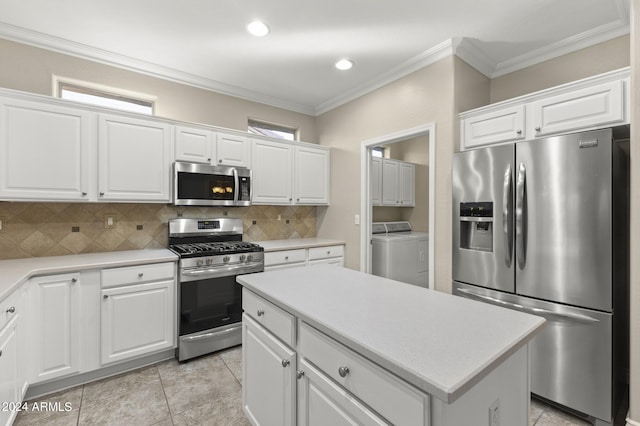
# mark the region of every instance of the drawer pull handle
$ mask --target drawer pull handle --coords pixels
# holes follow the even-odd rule
[[[257,316],[259,317],[264,315],[264,311],[262,310],[257,310]]]
[[[288,260],[289,258],[289,256],[285,256],[285,258],[283,259]]]
[[[305,374],[304,371],[300,370],[299,369],[296,373],[296,375],[297,379],[301,379]]]
[[[518,135],[522,134],[522,130],[521,129],[517,129],[519,130],[516,130],[516,132]]]
[[[338,372],[341,378],[342,377],[346,377],[349,373],[349,368],[345,366],[342,366],[338,368]]]
[[[138,277],[141,278],[143,277],[144,273],[140,272],[139,274],[138,272]]]
[[[6,313],[15,313],[16,310],[14,306],[12,306],[6,310]]]
[[[109,296],[107,295],[103,295],[103,299],[108,299]]]
[[[2,350],[0,350],[0,358],[2,355]]]
[[[71,281],[71,283],[75,283],[74,284],[77,282],[77,278],[72,278]]]
[[[331,254],[330,250],[328,250],[326,254],[329,255]]]
[[[290,365],[290,361],[288,360],[283,359],[281,362],[283,368],[285,368]]]
[[[536,132],[540,132],[541,131],[541,127],[540,126],[536,126],[535,129]]]

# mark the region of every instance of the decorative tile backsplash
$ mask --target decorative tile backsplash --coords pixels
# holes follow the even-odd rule
[[[167,247],[169,219],[178,217],[195,218],[212,218],[225,217],[242,218],[244,225],[244,239],[248,241],[316,237],[316,208],[311,206],[258,206],[229,208],[189,207],[179,207],[163,204],[66,203],[44,203],[0,202],[0,259],[11,259],[136,249]],[[108,217],[113,218],[113,225],[108,224]]]

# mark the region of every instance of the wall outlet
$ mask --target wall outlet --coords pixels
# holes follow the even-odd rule
[[[500,408],[499,399],[497,399],[489,408],[489,420],[488,425],[491,426],[500,426]]]
[[[111,229],[115,228],[116,222],[116,215],[111,213],[108,213],[104,215],[104,225],[105,229]]]

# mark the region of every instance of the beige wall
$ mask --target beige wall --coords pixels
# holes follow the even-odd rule
[[[237,130],[246,131],[248,117],[280,124],[299,129],[300,139],[307,142],[317,143],[317,136],[315,128],[315,117],[261,104],[166,80],[54,52],[0,39],[0,55],[2,63],[0,67],[0,87],[47,95],[52,95],[52,79],[54,75],[95,83],[156,96],[156,115],[171,119],[189,122],[208,124]]]
[[[640,424],[640,263],[638,262],[640,254],[640,108],[640,55],[638,51],[640,47],[640,5],[634,0],[631,4],[631,66],[632,70],[631,81],[631,142],[630,146],[631,156],[631,226],[630,234],[631,244],[631,253],[630,324],[630,341],[631,345],[630,370],[630,413],[629,418],[634,421],[636,425]]]
[[[629,66],[630,37],[627,35],[544,62],[491,80],[490,99],[492,103],[522,95],[613,70]]]
[[[441,60],[414,73],[322,115],[317,118],[317,126],[320,143],[334,148],[332,156],[332,204],[330,208],[318,210],[318,235],[343,239],[347,242],[346,262],[349,268],[360,269],[360,230],[358,225],[354,225],[354,215],[360,212],[360,148],[363,141],[371,139],[427,123],[435,123],[436,158],[429,158],[430,167],[435,167],[435,211],[436,233],[432,235],[435,245],[435,287],[439,290],[450,292],[451,286],[451,163],[458,132],[457,107],[462,105],[468,108],[479,106],[488,102],[488,80],[456,57],[450,57]],[[456,93],[456,84],[469,90]]]

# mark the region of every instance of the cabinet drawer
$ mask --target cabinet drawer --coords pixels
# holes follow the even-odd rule
[[[171,262],[165,262],[167,263],[150,264],[101,270],[101,283],[103,288],[120,285],[132,284],[136,284],[144,282],[170,279],[174,279],[175,275],[175,263]]]
[[[294,346],[294,334],[295,328],[294,321],[294,317],[266,300],[248,290],[243,288],[243,308],[244,312],[266,328],[277,337],[290,346]]]
[[[401,424],[422,425],[429,424],[429,395],[420,392],[393,375],[320,332],[301,322],[299,327],[298,338],[298,346],[299,354],[321,369],[330,377],[362,401],[371,407],[393,424]],[[344,371],[345,366],[349,371]],[[341,369],[344,377],[340,374]]]
[[[336,257],[342,257],[344,254],[344,245],[334,245],[336,246],[317,247],[309,249],[309,260],[314,260],[331,258]]]
[[[270,252],[265,253],[264,260],[266,266],[270,266],[274,265],[301,262],[306,262],[306,249],[299,249],[297,250],[290,250]]]
[[[21,288],[18,288],[9,296],[0,303],[0,330],[15,316],[16,316],[21,309],[20,302],[20,294],[22,290]]]

